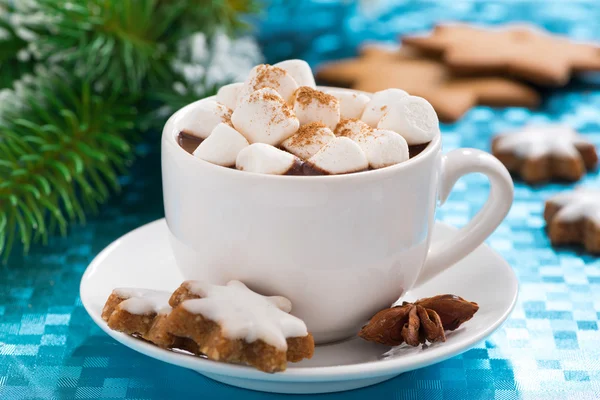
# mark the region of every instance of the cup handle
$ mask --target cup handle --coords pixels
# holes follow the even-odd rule
[[[425,263],[417,280],[415,287],[420,285],[451,266],[467,255],[482,243],[498,226],[507,214],[512,204],[514,188],[512,180],[508,171],[500,161],[488,153],[475,149],[464,148],[454,150],[442,156],[440,184],[438,193],[440,206],[445,202],[458,178],[470,173],[482,173],[489,179],[491,187],[487,201],[470,222],[448,239],[433,243],[428,252]]]

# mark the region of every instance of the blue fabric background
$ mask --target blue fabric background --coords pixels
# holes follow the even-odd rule
[[[97,328],[83,309],[78,295],[79,279],[92,258],[110,242],[130,230],[163,215],[161,193],[158,140],[157,134],[137,148],[138,160],[131,175],[122,178],[123,190],[83,227],[74,227],[66,238],[54,237],[47,247],[35,247],[28,256],[15,255],[0,270],[0,399],[77,399],[94,398],[139,399],[228,398],[273,399],[283,396],[247,391],[216,383],[195,373],[167,365],[134,352],[115,342]],[[519,303],[508,322],[492,336],[464,354],[433,366],[408,373],[384,383],[356,391],[312,397],[322,399],[518,399],[600,399],[600,356],[598,322],[600,315],[600,261],[576,248],[552,249],[544,232],[543,201],[554,193],[570,189],[575,185],[559,184],[532,187],[516,182],[515,202],[509,216],[487,242],[513,266],[521,283]],[[365,1],[362,9],[350,1],[315,1],[272,1],[257,31],[269,62],[289,57],[304,57],[316,66],[321,61],[354,54],[357,44],[365,39],[393,40],[398,33],[425,30],[438,20],[478,21],[491,24],[528,20],[552,30],[578,38],[600,40],[600,4],[596,1]],[[445,150],[466,146],[489,150],[491,134],[534,122],[561,121],[576,128],[600,146],[600,86],[578,84],[547,94],[543,107],[535,112],[519,109],[494,110],[483,106],[472,110],[459,123],[442,126]],[[460,180],[446,205],[439,211],[439,220],[461,226],[478,210],[487,195],[488,183],[480,176],[471,176]],[[588,174],[583,183],[599,186],[598,173]]]

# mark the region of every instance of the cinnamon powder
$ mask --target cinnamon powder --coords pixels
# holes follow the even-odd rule
[[[295,103],[296,102],[305,108],[309,105],[314,101],[316,101],[322,105],[329,105],[333,102],[336,102],[337,100],[334,96],[312,88],[306,86],[302,86],[295,90],[293,97]]]
[[[232,127],[233,127],[233,125],[231,121],[231,111],[230,113],[221,115],[221,119],[222,123],[224,123]]]
[[[249,102],[254,103],[261,101],[268,101],[269,110],[273,116],[269,122],[271,124],[278,124],[284,121],[285,119],[295,117],[295,115],[286,102],[278,95],[273,93],[263,92],[260,93],[254,92],[248,99]]]
[[[290,144],[292,146],[309,146],[315,144],[322,144],[321,135],[318,134],[320,129],[327,128],[326,125],[320,122],[313,122],[308,124],[301,126],[295,135],[291,137]]]
[[[268,64],[262,64],[257,69],[257,74],[253,82],[253,89],[256,90],[267,87],[276,88],[280,87],[279,80],[282,76],[286,74],[285,70],[277,67],[274,67]]]
[[[336,127],[334,132],[336,136],[343,136],[348,137],[353,135],[353,131],[347,125],[352,125],[356,123],[362,123],[363,121],[359,119],[355,118],[347,118],[349,119],[344,119],[340,121]],[[370,127],[366,126],[363,131],[361,130],[360,134],[369,134],[374,130]]]

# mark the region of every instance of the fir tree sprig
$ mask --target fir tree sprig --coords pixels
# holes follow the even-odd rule
[[[27,51],[27,41],[19,37],[15,31],[15,27],[11,25],[10,21],[6,18],[10,15],[5,12],[0,15],[0,89],[10,87],[14,81],[26,73],[32,72],[33,62],[30,55]],[[0,7],[0,14],[4,11]]]
[[[191,97],[205,95],[227,80],[191,81],[175,66],[191,62],[188,56],[181,59],[181,42],[199,31],[211,34],[239,29],[243,24],[240,13],[256,10],[257,1],[253,0],[18,0],[0,0],[0,87],[8,87],[0,93],[0,254],[6,259],[15,242],[21,242],[25,252],[33,242],[47,240],[48,235],[57,231],[65,233],[70,222],[83,222],[87,211],[94,210],[118,188],[118,175],[125,172],[131,159],[131,146],[145,119],[136,115],[136,110],[154,110],[166,101],[176,103],[177,97],[168,97],[169,92],[183,96],[174,83],[182,80],[196,89],[185,94]],[[148,99],[161,102],[148,108]],[[152,98],[154,93],[166,94]]]
[[[213,33],[217,29],[235,30],[243,25],[239,14],[256,10],[256,2],[249,0],[74,0],[67,1],[45,0],[0,0],[5,2],[11,16],[9,20],[17,34],[17,38],[27,42],[27,52],[21,51],[21,57],[28,52],[34,60],[46,64],[51,63],[66,66],[80,78],[94,80],[99,85],[111,85],[113,91],[127,91],[140,94],[146,81],[164,81],[170,79],[168,62],[172,59],[178,41],[198,30]]]
[[[186,30],[193,32],[198,31],[197,21],[214,21],[215,23],[206,25],[202,31],[210,35],[214,33],[216,29],[221,30],[225,30],[230,32],[248,28],[248,21],[239,17],[258,13],[261,10],[257,1],[239,0],[187,0],[186,15],[182,23],[186,25]]]
[[[107,199],[112,190],[118,190],[118,174],[123,173],[130,159],[130,146],[126,140],[127,132],[134,128],[135,109],[121,98],[107,98],[95,93],[88,82],[74,81],[64,74],[43,72],[34,77],[27,76],[16,84],[15,91],[5,92],[1,95],[4,104],[0,119],[0,252],[7,257],[17,234],[26,252],[33,240],[44,240],[57,230],[64,234],[68,223],[73,221],[84,222],[86,209],[96,210],[98,205]]]

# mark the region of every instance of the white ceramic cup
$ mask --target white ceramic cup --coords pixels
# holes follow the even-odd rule
[[[264,295],[282,295],[293,301],[292,313],[304,320],[318,344],[350,337],[375,313],[393,303],[409,289],[439,273],[467,255],[490,235],[505,217],[512,203],[513,185],[509,173],[499,161],[488,153],[474,149],[457,149],[445,155],[441,154],[441,137],[434,139],[422,153],[406,162],[379,170],[336,176],[272,176],[239,171],[211,164],[190,155],[177,144],[177,137],[182,118],[192,107],[188,106],[176,112],[165,125],[162,138],[162,167],[165,213],[176,261],[185,279],[196,279],[221,284],[237,278]],[[484,173],[492,183],[489,198],[479,213],[450,240],[430,246],[436,206],[444,202],[459,177],[474,172]]]

